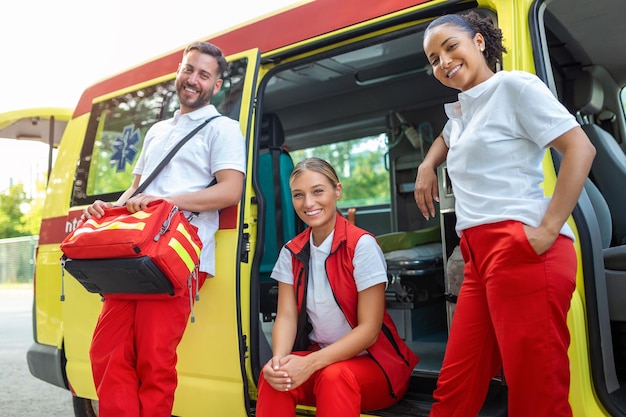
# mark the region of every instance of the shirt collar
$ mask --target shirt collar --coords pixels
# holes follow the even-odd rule
[[[220,114],[217,110],[214,105],[211,104],[204,106],[193,111],[188,113],[182,114],[181,115],[180,110],[176,110],[173,117],[175,123],[182,117],[186,117],[193,121],[204,120],[208,118]]]
[[[310,244],[312,249],[317,250],[326,254],[329,254],[331,250],[333,238],[334,236],[334,229],[320,245],[321,246],[315,246],[313,242],[313,233],[310,234]]]
[[[486,80],[467,90],[458,94],[459,99],[463,100],[462,99],[466,97],[471,99],[475,99],[481,95],[490,88],[493,84],[497,82],[497,80],[500,76],[501,72],[497,72]]]
[[[451,103],[444,103],[444,110],[448,118],[462,118],[462,107],[464,103],[466,104],[476,99],[484,93],[494,85],[502,72],[498,72],[484,81],[466,91],[458,93],[459,101]]]

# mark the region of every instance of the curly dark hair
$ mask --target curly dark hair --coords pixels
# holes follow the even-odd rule
[[[490,68],[495,68],[496,63],[501,61],[503,53],[507,52],[503,44],[503,38],[502,31],[496,27],[490,18],[486,17],[482,17],[477,13],[473,11],[465,14],[454,14],[441,16],[430,23],[426,29],[425,36],[433,28],[446,24],[454,25],[468,33],[473,38],[478,32],[482,35],[485,41],[485,48],[483,54],[487,63]]]

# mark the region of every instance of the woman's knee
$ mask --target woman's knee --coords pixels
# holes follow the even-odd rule
[[[350,361],[342,361],[329,365],[320,371],[316,381],[316,385],[325,384],[329,384],[330,386],[345,385],[356,386],[358,382],[355,374],[351,368]]]

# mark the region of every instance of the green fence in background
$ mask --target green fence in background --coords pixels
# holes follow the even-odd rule
[[[0,239],[0,284],[11,283],[31,283],[33,278],[34,268],[34,255],[38,240],[38,236],[23,236],[23,237]]]

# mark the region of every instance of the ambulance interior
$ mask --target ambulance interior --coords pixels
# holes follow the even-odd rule
[[[321,156],[334,164],[345,191],[338,205],[346,218],[377,236],[388,264],[387,307],[401,335],[420,357],[409,394],[401,403],[391,409],[371,414],[391,416],[409,412],[426,416],[443,357],[463,266],[457,247],[459,239],[455,232],[454,194],[443,165],[438,171],[440,199],[435,217],[427,221],[418,211],[412,192],[418,166],[446,121],[442,104],[455,101],[457,92],[442,85],[434,78],[422,48],[424,24],[416,24],[316,54],[311,58],[270,66],[272,68],[261,85],[259,97],[260,117],[258,163],[254,177],[259,190],[259,240],[255,257],[258,267],[259,330],[252,338],[259,343],[257,365],[265,363],[271,353],[271,331],[276,309],[276,284],[269,276],[281,246],[305,227],[292,210],[288,180],[293,165],[307,156]],[[626,67],[608,47],[612,40],[586,29],[591,11],[584,1],[555,0],[548,4],[535,46],[543,51],[534,60],[545,60],[545,68],[537,64],[539,76],[554,79],[558,97],[589,131],[602,128],[613,142],[602,166],[615,159],[617,168],[606,174],[595,166],[576,218],[589,223],[601,218],[602,230],[604,240],[583,236],[585,256],[612,261],[585,283],[586,292],[595,294],[594,301],[588,301],[593,338],[595,383],[605,387],[607,402],[626,414],[622,385],[626,377],[626,315],[618,294],[625,294],[626,285],[623,224],[626,220],[624,193],[614,193],[607,183],[626,184],[624,112],[618,94],[626,82]],[[506,377],[496,376],[481,415],[506,416]],[[626,33],[626,20],[616,18],[622,9],[619,0],[607,1],[608,9],[595,14],[594,27],[615,27],[615,33]],[[497,20],[497,15],[482,9],[476,11]],[[610,314],[610,326],[602,323],[602,317]],[[601,175],[612,175],[613,181],[605,181]]]

